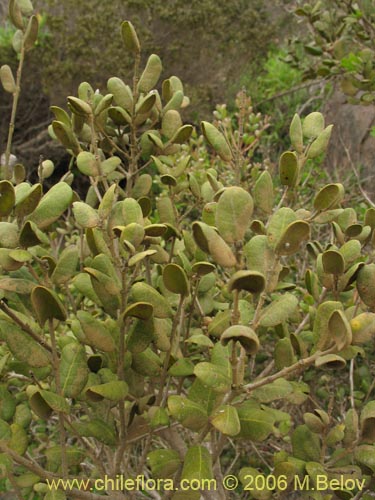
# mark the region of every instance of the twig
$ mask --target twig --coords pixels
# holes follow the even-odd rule
[[[359,189],[362,195],[369,204],[371,207],[375,208],[375,204],[370,198],[364,190],[361,184],[361,181],[360,176],[352,160],[350,153],[343,140],[341,135],[340,133],[339,138],[340,142],[342,145],[344,149],[350,165],[356,177]]]
[[[278,379],[286,376],[302,368],[305,368],[311,365],[320,357],[332,353],[336,350],[336,346],[332,346],[332,347],[324,351],[317,351],[312,355],[306,358],[301,359],[292,365],[284,368],[274,374],[261,379],[256,380],[252,383],[247,384],[243,388],[245,391],[250,392],[258,388],[268,384]]]

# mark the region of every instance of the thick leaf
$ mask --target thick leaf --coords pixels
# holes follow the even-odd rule
[[[293,392],[293,388],[287,380],[280,378],[264,386],[254,390],[251,395],[257,400],[262,403],[268,403],[277,400],[285,398]]]
[[[4,181],[0,181],[0,217],[4,217],[8,216],[11,212],[15,203],[15,193],[13,185],[7,180],[2,180]]]
[[[293,222],[297,220],[297,216],[293,210],[286,207],[282,207],[273,214],[269,221],[267,232],[268,242],[271,248],[275,249],[279,243],[284,233],[289,225]]]
[[[180,466],[181,464],[181,460],[177,451],[170,449],[162,449],[158,450],[154,450],[148,453],[147,458],[147,463],[151,469],[152,475],[155,478],[172,478]]]
[[[221,336],[221,342],[224,346],[228,344],[229,341],[238,341],[241,345],[246,351],[250,355],[255,355],[259,348],[260,344],[259,339],[254,330],[248,326],[242,325],[234,325],[226,329]]]
[[[288,187],[293,188],[295,187],[298,181],[299,173],[299,168],[297,155],[293,152],[289,151],[285,151],[281,156],[279,162],[279,172],[281,184]]]
[[[168,408],[171,415],[185,427],[191,430],[198,431],[206,425],[207,421],[207,414],[204,408],[199,404],[182,396],[173,395],[168,397]]]
[[[144,351],[150,344],[154,338],[154,322],[151,316],[150,318],[145,320],[142,319],[138,319],[133,327],[130,331],[127,338],[127,347],[130,352],[135,353],[139,353]]]
[[[39,322],[42,327],[47,320],[57,319],[65,322],[66,316],[66,312],[64,307],[60,300],[55,292],[43,286],[36,286],[33,290],[31,294],[31,301],[35,312]]]
[[[93,437],[99,441],[110,446],[115,446],[117,441],[115,431],[109,423],[96,418],[94,418],[87,422],[81,422],[74,424],[74,426],[80,436],[87,437]]]
[[[251,195],[241,187],[231,187],[225,189],[221,195],[218,202],[215,218],[217,227],[222,238],[228,243],[232,243],[243,240],[246,231],[250,225],[254,205]]]
[[[232,406],[228,405],[218,407],[210,417],[210,421],[212,425],[224,435],[233,436],[237,435],[240,431],[241,427],[240,422],[236,408]]]
[[[182,267],[176,264],[170,263],[165,266],[163,270],[163,280],[166,287],[170,292],[184,296],[188,295],[189,291],[189,285],[187,277],[185,272]]]
[[[310,227],[308,223],[302,220],[298,220],[290,223],[282,234],[275,248],[276,253],[280,255],[291,255],[297,252],[302,242],[308,240],[310,237]]]
[[[320,439],[318,435],[314,433],[305,425],[299,425],[295,430],[292,435],[292,441],[293,453],[294,457],[307,461],[314,461],[319,462],[320,458]]]
[[[328,210],[337,206],[342,200],[344,196],[344,188],[342,184],[335,183],[337,184],[329,184],[323,187],[318,193],[315,197],[314,202],[314,206],[315,210],[322,211]]]
[[[73,211],[74,217],[77,223],[83,228],[89,228],[98,227],[100,219],[97,211],[89,205],[83,202],[73,202]]]
[[[228,391],[231,385],[232,381],[225,368],[220,366],[213,363],[205,362],[201,362],[196,365],[194,369],[194,373],[198,379],[199,379],[206,385],[213,388],[217,392],[224,392]]]
[[[213,125],[208,122],[204,121],[201,124],[202,130],[205,137],[208,142],[224,161],[230,161],[232,158],[232,153],[229,145],[226,139],[222,133]]]
[[[316,138],[324,129],[324,116],[319,112],[313,112],[308,115],[304,118],[302,125],[303,135],[308,138]]]
[[[361,344],[370,341],[375,335],[375,313],[366,312],[354,317],[350,322],[352,333],[352,344]]]
[[[59,218],[71,204],[73,196],[73,192],[70,186],[64,182],[59,182],[52,187],[43,197],[34,211],[29,217],[29,220],[33,222],[41,229],[43,229],[47,227]]]
[[[118,380],[114,380],[103,384],[93,385],[88,388],[86,393],[88,397],[94,401],[100,401],[103,399],[107,399],[111,401],[122,401],[127,396],[129,389],[127,383],[123,381]]]
[[[375,401],[371,401],[366,404],[362,410],[360,418],[361,433],[362,441],[371,444],[375,443]]]
[[[333,344],[329,329],[329,320],[332,314],[336,310],[342,310],[343,308],[341,302],[333,301],[326,301],[318,306],[314,322],[314,326],[313,331],[315,339],[317,349],[323,350]]]
[[[89,313],[85,311],[78,311],[77,316],[83,330],[86,342],[90,345],[102,351],[107,352],[112,352],[115,348],[115,344],[114,340],[109,331],[103,322],[95,318]]]
[[[290,316],[294,313],[298,305],[298,301],[297,297],[290,293],[285,293],[272,302],[263,310],[261,314],[259,323],[261,326],[270,327],[275,326],[288,320]]]
[[[58,260],[55,268],[52,273],[51,278],[52,282],[59,285],[67,283],[72,277],[76,271],[79,259],[79,255],[77,247],[73,246],[67,246],[61,253]]]
[[[291,122],[289,132],[291,143],[294,148],[298,153],[302,153],[303,149],[303,136],[302,125],[301,120],[298,114],[295,114]]]
[[[331,315],[328,322],[328,326],[331,336],[337,346],[338,352],[350,345],[352,341],[352,332],[350,324],[343,311],[339,310],[335,310]]]
[[[49,366],[51,362],[48,352],[34,340],[26,334],[16,325],[7,321],[0,320],[0,335],[2,339],[4,339],[13,355],[21,362],[26,363],[32,367],[36,368]]]
[[[142,282],[138,282],[133,285],[131,289],[131,294],[134,301],[139,302],[145,302],[150,303],[153,307],[154,316],[157,318],[168,318],[172,316],[172,311],[170,306],[166,298],[159,293],[156,289],[151,286],[147,284]]]
[[[189,448],[185,455],[184,464],[181,476],[184,480],[192,481],[194,480],[203,482],[204,479],[213,479],[212,464],[212,460],[211,455],[207,448],[203,446],[196,445]]]
[[[83,346],[75,342],[71,342],[65,346],[62,350],[59,370],[60,372],[60,377],[62,392],[65,397],[74,398],[78,397],[85,386],[88,378],[88,368],[85,350]]]
[[[273,185],[272,178],[268,170],[266,170],[260,175],[255,184],[253,192],[255,207],[261,209],[264,213],[268,214],[272,213],[274,198]]]
[[[263,291],[265,287],[265,278],[263,274],[257,271],[253,271],[241,270],[233,274],[228,284],[228,291],[239,290],[245,290],[251,293],[255,294],[259,293]]]
[[[244,403],[237,407],[238,415],[240,420],[241,428],[240,432],[236,437],[248,439],[258,442],[263,441],[273,432],[275,419],[271,412],[256,407],[253,402],[249,401]]]
[[[210,254],[216,263],[224,267],[234,267],[236,264],[236,259],[231,249],[220,235],[216,231],[215,229],[202,222],[193,222],[193,233],[194,239],[199,248],[205,252]]]
[[[356,283],[358,292],[363,302],[371,309],[375,311],[375,289],[374,285],[375,275],[375,264],[367,264],[360,269],[357,276]]]
[[[364,466],[370,469],[375,473],[375,446],[369,445],[362,445],[355,447],[354,455],[355,459],[359,464]]]

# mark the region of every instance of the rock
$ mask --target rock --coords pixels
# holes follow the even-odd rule
[[[361,167],[361,177],[365,179],[373,175],[373,170],[375,163],[375,138],[370,135],[371,129],[375,124],[375,110],[374,106],[351,105],[347,101],[345,95],[338,91],[334,91],[332,98],[327,103],[323,111],[327,124],[333,123],[334,127],[326,157],[325,164],[332,172],[348,171],[352,168],[345,150],[343,144],[347,147],[352,161],[357,169]],[[373,196],[375,195],[375,184],[366,182],[363,186],[368,193]]]

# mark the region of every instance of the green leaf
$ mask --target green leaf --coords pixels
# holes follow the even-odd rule
[[[33,290],[31,294],[31,301],[35,312],[39,322],[42,327],[47,320],[57,319],[65,322],[66,316],[66,312],[64,307],[60,300],[55,292],[43,286],[36,286]]]
[[[362,300],[371,310],[375,311],[375,289],[374,285],[375,275],[375,264],[367,264],[361,268],[357,275],[356,284],[359,295]]]
[[[341,253],[335,250],[328,250],[322,253],[322,263],[324,272],[330,274],[339,275],[345,272],[345,262],[344,258]]]
[[[310,237],[310,227],[308,223],[302,220],[298,220],[291,223],[287,227],[282,234],[275,248],[275,252],[280,255],[291,255],[297,252],[302,242],[308,240]]]
[[[184,358],[180,358],[169,368],[168,372],[171,376],[182,377],[190,376],[194,374],[194,364],[190,359]]]
[[[94,154],[84,151],[78,154],[77,159],[77,166],[81,173],[88,176],[96,177],[100,175],[99,167],[98,166],[98,162]]]
[[[96,439],[100,442],[110,446],[115,446],[117,442],[115,430],[114,430],[112,425],[109,425],[107,421],[104,421],[97,418],[94,418],[87,422],[83,422],[75,423],[74,426],[80,436],[87,437],[92,437]]]
[[[344,188],[342,184],[337,183],[333,184],[329,184],[323,187],[317,194],[314,199],[313,203],[315,210],[322,211],[328,210],[337,206],[342,200],[344,196]]]
[[[302,125],[303,135],[307,138],[311,139],[312,138],[316,138],[324,129],[324,116],[319,112],[313,112],[308,115],[304,118]]]
[[[193,233],[194,239],[199,248],[205,252],[210,254],[216,263],[224,267],[234,267],[236,264],[236,259],[231,249],[224,240],[216,231],[215,229],[202,222],[193,222]]]
[[[307,158],[311,159],[315,158],[326,151],[328,146],[332,131],[333,125],[330,125],[324,129],[313,142],[310,146],[307,153]]]
[[[43,399],[52,410],[58,412],[62,412],[68,414],[70,410],[70,407],[68,403],[65,398],[51,391],[44,390],[40,390],[39,393]]]
[[[85,350],[83,346],[75,342],[71,342],[62,349],[59,369],[62,393],[65,397],[74,398],[78,397],[85,386],[88,378],[88,368]]]
[[[154,325],[153,318],[151,317],[145,320],[139,319],[137,320],[128,335],[126,343],[128,350],[133,353],[139,353],[144,351],[150,344],[154,338]]]
[[[25,51],[27,51],[31,50],[34,46],[37,40],[38,36],[39,24],[37,16],[33,15],[29,18],[29,19],[25,33],[24,38],[24,45]]]
[[[79,255],[78,250],[76,246],[67,246],[61,253],[58,260],[55,268],[51,276],[51,279],[54,284],[60,285],[65,284],[71,280],[74,275],[76,271],[79,259]]]
[[[187,277],[185,272],[182,267],[176,264],[170,263],[165,266],[163,270],[163,282],[166,287],[170,292],[184,296],[188,295],[189,291],[189,285]]]
[[[223,239],[228,243],[234,243],[243,240],[246,231],[250,225],[254,205],[251,195],[242,188],[234,186],[235,187],[226,188],[219,198],[215,218],[218,230]]]
[[[318,368],[324,367],[323,368],[335,370],[344,368],[346,366],[346,362],[344,358],[335,354],[326,354],[326,355],[318,357],[315,362],[315,367]]]
[[[294,431],[291,438],[293,450],[293,456],[302,460],[307,461],[311,461],[320,462],[320,452],[321,448],[319,435],[314,433],[305,425],[299,425]]]
[[[370,401],[362,409],[360,418],[361,432],[362,441],[366,443],[371,444],[375,443],[375,401]]]
[[[221,336],[221,342],[225,347],[229,341],[238,341],[245,350],[247,354],[251,355],[255,355],[259,348],[260,344],[258,337],[253,329],[247,326],[243,325],[233,325],[224,331]]]
[[[252,392],[252,396],[257,400],[262,403],[268,403],[276,400],[283,399],[293,392],[293,388],[289,382],[283,378],[280,378],[268,384],[256,389]]]
[[[16,186],[15,191],[15,213],[19,218],[23,217],[33,212],[37,206],[41,198],[42,194],[42,184],[35,184],[31,186],[27,183],[24,182]]]
[[[365,312],[354,317],[350,322],[352,333],[352,344],[361,344],[370,341],[375,335],[375,313]]]
[[[303,149],[303,136],[302,125],[301,120],[298,114],[295,114],[290,125],[289,134],[291,142],[291,143],[294,148],[298,153],[302,153]]]
[[[147,463],[151,469],[152,475],[155,478],[172,478],[180,466],[181,464],[181,460],[177,451],[170,449],[163,449],[159,450],[154,450],[148,453],[147,458]]]
[[[206,425],[207,421],[207,414],[204,408],[199,404],[183,396],[171,395],[168,399],[168,408],[171,415],[185,427],[194,431],[198,431]]]
[[[274,191],[272,179],[270,172],[266,170],[260,175],[255,184],[253,192],[255,207],[258,208],[267,214],[271,214],[272,212],[274,201]]]
[[[267,234],[268,242],[271,248],[275,249],[279,243],[284,233],[288,227],[291,223],[297,220],[297,216],[293,210],[286,207],[282,207],[273,214],[269,221],[267,230]]]
[[[172,311],[167,299],[163,296],[155,289],[151,286],[147,284],[142,282],[138,282],[133,285],[131,289],[131,295],[134,301],[139,302],[145,302],[150,303],[153,307],[154,316],[157,318],[168,318],[172,316]]]
[[[331,315],[328,322],[328,326],[330,334],[336,345],[338,351],[345,349],[352,341],[352,332],[350,324],[344,312],[340,310],[335,310]]]
[[[329,320],[332,314],[336,310],[343,310],[342,302],[332,301],[326,301],[319,305],[315,317],[313,330],[314,336],[316,343],[316,349],[323,350],[330,346],[332,342],[331,336],[329,330]]]
[[[201,124],[202,130],[205,137],[208,142],[224,161],[231,161],[232,157],[231,149],[226,139],[222,133],[213,125],[208,122],[204,121]]]
[[[233,436],[237,435],[241,429],[240,422],[236,408],[232,406],[228,405],[224,405],[217,408],[214,412],[210,417],[210,421],[213,426],[224,435]]]
[[[227,392],[231,385],[232,381],[225,368],[216,364],[207,362],[201,362],[196,365],[194,369],[194,373],[198,379],[199,379],[206,385],[213,388],[217,392]]]
[[[26,334],[16,325],[7,321],[0,320],[0,335],[2,339],[4,339],[13,355],[20,361],[29,365],[35,368],[50,366],[51,362],[50,356],[46,350],[34,340]]]
[[[4,180],[0,182],[0,217],[4,217],[8,216],[11,212],[15,203],[15,191],[12,184],[8,180]]]
[[[266,327],[270,327],[275,326],[288,320],[290,316],[294,313],[298,305],[298,301],[297,297],[290,293],[286,293],[275,300],[270,303],[262,312],[260,316],[259,325]]]
[[[375,473],[375,446],[369,445],[361,445],[355,447],[354,454],[355,459],[359,464],[364,466],[370,469]]]
[[[204,479],[213,479],[212,464],[212,460],[211,455],[207,448],[203,446],[195,445],[197,446],[191,446],[186,453],[184,461],[184,464],[181,476],[184,479],[190,481],[194,480],[203,482]]]
[[[77,316],[80,323],[85,336],[85,339],[88,344],[102,351],[107,352],[113,352],[115,349],[115,344],[114,340],[109,331],[102,321],[95,318],[89,313],[85,311],[78,311]]]
[[[0,79],[3,87],[6,92],[13,94],[15,93],[17,89],[15,80],[13,74],[13,73],[9,65],[2,65],[0,69]],[[9,181],[4,181],[7,182]]]
[[[289,151],[285,151],[281,156],[279,162],[279,173],[281,184],[288,187],[293,188],[297,185],[298,180],[299,176],[299,167],[297,155],[293,152]]]
[[[240,433],[235,437],[249,439],[256,442],[259,442],[263,441],[273,432],[275,420],[274,416],[269,412],[254,405],[253,401],[248,401],[237,407],[238,415],[240,420],[241,428]]]
[[[124,42],[126,49],[133,53],[137,54],[140,53],[141,48],[137,34],[133,25],[130,21],[124,21],[121,25],[121,30],[122,38]]]
[[[123,381],[118,380],[114,380],[103,384],[89,386],[86,393],[89,398],[94,401],[100,401],[103,399],[107,399],[111,401],[116,401],[116,402],[124,400],[128,393],[129,389],[127,383]]]
[[[34,211],[29,217],[30,221],[35,223],[41,230],[47,227],[59,218],[71,204],[73,196],[73,192],[70,186],[64,182],[59,182],[52,187],[43,197]]]
[[[242,270],[234,273],[228,283],[228,291],[239,290],[245,290],[253,294],[257,294],[263,291],[265,287],[265,278],[263,274],[256,271],[252,271]]]
[[[83,202],[73,202],[73,214],[76,221],[82,228],[90,228],[97,227],[100,221],[99,216],[97,211],[89,205]]]

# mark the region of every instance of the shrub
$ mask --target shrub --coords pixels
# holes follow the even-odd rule
[[[144,68],[140,68],[140,42],[132,24],[126,20],[121,26],[124,47],[134,58],[134,75],[130,86],[115,76],[108,80],[106,92],[95,92],[87,81],[79,85],[78,96],[68,96],[68,112],[55,106],[50,132],[71,154],[71,169],[45,193],[43,182],[54,170],[48,159],[39,166],[39,183],[31,185],[23,180],[23,168],[6,166],[0,189],[1,340],[0,464],[7,488],[16,490],[18,497],[68,498],[99,499],[104,492],[111,498],[148,497],[152,484],[146,478],[160,479],[162,498],[200,498],[198,480],[216,480],[215,492],[202,487],[204,497],[222,498],[226,489],[248,492],[253,499],[285,498],[286,491],[299,490],[299,495],[321,498],[328,493],[311,490],[325,484],[323,479],[347,481],[336,493],[346,499],[360,490],[374,491],[374,419],[372,345],[375,328],[374,266],[371,262],[374,245],[375,211],[370,208],[359,222],[354,208],[345,206],[345,187],[337,182],[318,187],[309,200],[300,197],[300,177],[306,162],[324,154],[332,130],[319,112],[308,114],[303,120],[295,114],[290,126],[291,149],[280,156],[278,178],[258,169],[246,175],[247,151],[240,120],[238,125],[202,122],[202,131],[215,160],[199,169],[190,156],[189,141],[194,127],[182,123],[180,111],[188,102],[181,82],[175,75],[163,81],[161,94],[155,89],[162,70],[160,58],[151,54]],[[119,476],[136,481],[138,491],[113,491],[109,481],[102,491],[104,477],[121,481],[115,487],[125,490]],[[75,176],[88,178],[90,186],[84,199],[71,189]],[[76,477],[90,479],[84,484],[59,483],[59,492],[49,491],[48,481]],[[21,28],[20,3],[10,2],[11,12]],[[191,481],[188,492],[171,490],[182,480]]]

